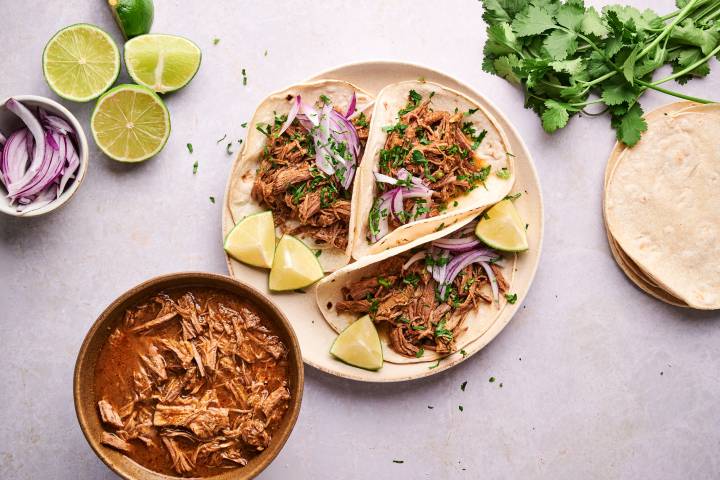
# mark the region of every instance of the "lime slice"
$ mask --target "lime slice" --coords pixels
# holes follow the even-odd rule
[[[154,14],[154,5],[152,0],[108,0],[108,4],[112,12],[116,22],[126,39],[149,33],[153,22]]]
[[[330,353],[344,362],[354,366],[370,370],[377,370],[383,366],[383,355],[379,337],[374,324],[368,315],[365,315],[344,329],[335,340],[330,350]]]
[[[76,24],[58,31],[49,41],[45,47],[42,59],[44,76],[51,89],[61,97],[71,101],[84,102],[96,98],[108,89],[117,79],[120,69],[120,56],[117,46],[107,33],[95,26],[87,24]]]
[[[271,210],[247,216],[241,220],[230,232],[225,239],[224,248],[227,253],[238,261],[254,266],[268,268],[272,266],[276,240],[275,235],[275,228]]]
[[[485,243],[491,247],[500,250],[513,252],[524,251],[528,249],[528,245],[525,227],[525,225],[514,206],[511,200],[503,200],[492,207],[484,213],[475,230],[476,235]]]
[[[287,291],[307,287],[323,277],[324,273],[314,253],[300,240],[290,235],[285,234],[280,240],[276,247],[269,279],[269,289],[275,291]]]
[[[154,34],[137,36],[126,43],[124,53],[126,66],[129,74],[135,82],[161,93],[171,92],[180,89],[190,82],[198,70],[201,62],[201,52],[198,46],[184,38],[170,35]]]
[[[91,130],[96,143],[107,156],[121,162],[138,162],[148,159],[162,150],[170,134],[170,122],[168,110],[158,95],[146,87],[125,84],[115,87],[102,96],[98,101],[91,117]]]

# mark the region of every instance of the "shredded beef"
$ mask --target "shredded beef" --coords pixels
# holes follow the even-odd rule
[[[272,210],[276,224],[285,233],[310,237],[320,244],[345,249],[348,243],[351,190],[345,190],[335,176],[329,176],[318,170],[315,163],[315,153],[311,134],[296,119],[282,135],[277,135],[283,123],[277,120],[267,135],[267,146],[261,158],[260,163],[251,193],[252,198],[261,205]],[[368,128],[364,117],[361,123],[357,117],[353,120],[363,149],[368,135]],[[296,222],[300,225],[291,226],[291,222]],[[357,160],[362,157],[362,150]]]

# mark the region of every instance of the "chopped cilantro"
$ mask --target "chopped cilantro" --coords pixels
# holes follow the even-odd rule
[[[320,257],[322,253],[322,250],[318,249],[313,252],[316,257]]]
[[[383,131],[389,134],[393,132],[395,132],[402,136],[408,127],[408,125],[403,124],[399,122],[397,124],[390,126],[386,126],[382,128]]]
[[[360,127],[368,127],[369,125],[368,121],[364,113],[362,111],[355,120],[355,124]]]
[[[322,93],[319,97],[320,101],[325,105],[330,105],[331,103],[331,101],[329,97],[323,94]]]
[[[399,464],[403,464],[404,462],[404,460],[401,460],[393,459],[393,463]]]
[[[220,42],[220,38],[213,38],[212,42],[214,46],[215,45],[216,45]]]
[[[232,144],[230,141],[226,146],[226,152],[229,156],[230,155],[234,152],[231,150]]]
[[[196,174],[198,170],[198,166],[199,166],[197,159],[193,164],[193,174]]]
[[[505,297],[506,299],[509,304],[515,304],[517,300],[517,293],[507,294],[506,292]]]
[[[459,411],[461,411],[461,413],[464,409],[465,408],[461,405],[458,406]]]
[[[479,108],[471,108],[464,114],[468,116],[469,116],[473,114],[479,110]]]
[[[422,96],[414,90],[410,90],[408,97],[408,103],[405,108],[401,109],[398,113],[399,116],[405,115],[416,108],[421,100],[422,100]]]
[[[403,283],[411,285],[415,288],[417,286],[420,279],[419,275],[415,273],[410,273],[403,278]]]
[[[247,75],[246,70],[244,67],[241,71],[243,79],[242,77],[242,79],[243,85],[246,86],[248,82],[248,78]]]
[[[213,196],[209,196],[209,199],[211,203],[215,204],[215,197]]]
[[[190,154],[194,153],[193,152],[193,147],[192,143],[187,143],[186,146]]]
[[[463,349],[461,349],[459,353],[464,357],[468,356],[467,355],[467,352]]]
[[[505,196],[504,199],[505,200],[509,200],[513,201],[521,197],[522,193],[520,192],[518,192],[518,193]]]
[[[248,127],[247,126],[247,122],[243,122],[242,124],[241,122],[241,127],[244,128]]]
[[[502,179],[509,179],[511,175],[511,173],[505,166],[501,169],[496,171],[496,176]]]
[[[428,367],[428,369],[433,369],[437,368],[440,364],[440,360],[439,358],[435,364]]]
[[[224,136],[216,141],[217,145],[218,144],[227,138],[227,134],[224,134]]]
[[[496,379],[494,378],[496,377],[492,376],[489,378],[489,382],[492,383],[494,383]]]
[[[421,346],[417,352],[415,354],[416,358],[421,358],[424,354],[424,348]]]
[[[380,276],[380,277],[377,278],[378,283],[382,286],[388,288],[392,287],[392,283],[388,280]]]
[[[467,383],[469,382],[465,381],[461,384],[460,389],[463,391],[465,391]]]
[[[453,333],[449,330],[445,328],[446,320],[442,319],[437,323],[435,330],[435,338],[445,338],[448,342],[452,342],[453,338]]]

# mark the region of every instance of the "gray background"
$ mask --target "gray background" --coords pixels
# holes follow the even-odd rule
[[[492,99],[517,127],[535,158],[547,205],[545,246],[538,275],[522,309],[496,340],[469,361],[433,378],[403,384],[369,385],[341,380],[308,368],[304,401],[297,427],[279,457],[261,477],[265,479],[304,478],[719,478],[720,415],[718,411],[720,315],[672,308],[645,296],[627,280],[609,255],[601,214],[601,188],[605,162],[614,140],[606,118],[576,118],[562,133],[546,136],[533,113],[523,109],[521,93],[504,81],[481,72],[484,27],[480,3],[473,0],[433,1],[157,1],[154,31],[189,36],[203,49],[203,65],[190,87],[167,97],[174,130],[163,153],[140,166],[119,165],[92,148],[87,179],[69,205],[50,216],[32,219],[0,217],[0,477],[26,479],[57,478],[114,478],[88,447],[77,424],[72,403],[72,372],[76,354],[87,329],[110,300],[137,283],[158,274],[183,270],[226,272],[221,244],[220,203],[231,159],[216,141],[226,133],[231,140],[245,136],[241,125],[266,93],[339,64],[363,60],[389,59],[418,62],[456,76]],[[121,41],[103,1],[2,0],[0,97],[28,93],[53,96],[43,81],[40,62],[43,46],[55,31],[74,22],[94,22]],[[710,79],[690,82],[683,91],[720,98],[717,71]],[[87,125],[91,104],[64,103]],[[642,98],[646,109],[672,100],[650,92]],[[668,13],[673,2],[627,1]],[[242,84],[241,68],[247,69],[248,86]],[[200,161],[197,176],[191,172],[194,160]],[[184,144],[194,144],[195,154],[189,155]]]

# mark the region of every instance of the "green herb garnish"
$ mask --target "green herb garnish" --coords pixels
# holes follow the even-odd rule
[[[505,294],[505,297],[506,299],[509,304],[515,304],[518,298],[516,293],[511,293],[513,294]]]
[[[489,382],[492,383],[494,383],[496,379],[494,378],[496,377],[492,376],[489,378]]]
[[[215,204],[215,197],[213,196],[209,196],[209,199],[212,204]]]
[[[214,46],[215,45],[216,45],[220,42],[220,38],[213,38],[212,42]]]
[[[392,283],[388,280],[382,277],[378,277],[377,280],[380,285],[387,288],[391,287]]]
[[[218,144],[227,138],[227,134],[224,134],[224,136],[216,141],[217,145]]]
[[[496,172],[496,176],[502,179],[509,179],[511,175],[510,171],[507,168],[503,167],[503,168],[497,171]]]
[[[481,0],[484,7],[483,18],[487,25],[487,41],[484,48],[483,70],[522,86],[525,93],[526,107],[531,108],[540,116],[543,128],[550,133],[566,126],[570,117],[593,105],[608,112],[618,140],[630,146],[636,144],[647,129],[639,99],[646,90],[650,89],[687,100],[706,103],[711,101],[666,89],[661,85],[674,79],[683,84],[690,79],[708,75],[710,67],[709,61],[720,52],[720,36],[718,30],[719,0],[676,0],[679,10],[662,16],[648,9],[641,11],[631,5],[612,5],[603,7],[601,12],[576,0],[511,1],[507,0]],[[656,81],[652,73],[668,64],[672,66],[673,73]]]
[[[465,408],[461,405],[458,406],[459,411],[461,411],[461,413],[464,409]]]
[[[433,369],[437,368],[440,364],[440,360],[439,358],[435,364],[428,367],[428,369]]]
[[[460,387],[461,391],[465,391],[466,386],[468,382],[466,381],[464,381],[461,385]]]
[[[193,174],[196,174],[198,170],[198,166],[199,166],[197,159],[193,164]]]
[[[247,76],[246,69],[244,68],[241,70],[242,78],[243,76],[242,80],[243,86],[246,86],[248,82],[248,78]]]
[[[194,153],[193,152],[193,147],[192,143],[187,143],[186,146],[190,154]]]
[[[419,350],[415,353],[416,358],[421,358],[424,354],[424,348],[421,346]]]

